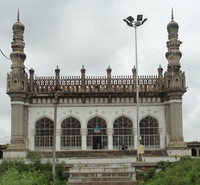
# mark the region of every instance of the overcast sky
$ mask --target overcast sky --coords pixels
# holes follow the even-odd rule
[[[12,26],[17,20],[17,12],[19,7],[20,13],[20,21],[24,24],[25,28],[24,39],[26,56],[25,65],[28,69],[33,68],[37,76],[54,76],[57,64],[61,70],[60,73],[63,76],[79,76],[82,65],[85,66],[87,76],[106,76],[106,69],[109,65],[112,69],[112,75],[132,75],[132,68],[135,63],[135,50],[134,29],[127,26],[122,20],[131,14],[134,18],[138,14],[142,14],[149,19],[144,25],[138,28],[138,47],[139,75],[157,75],[157,69],[160,63],[163,68],[163,72],[166,71],[168,62],[164,55],[167,51],[166,44],[168,37],[166,26],[171,20],[171,9],[174,8],[174,19],[179,25],[179,40],[183,42],[180,48],[182,55],[180,62],[182,71],[185,71],[187,90],[183,97],[183,133],[185,141],[189,141],[200,140],[200,82],[199,77],[200,61],[200,26],[199,22],[200,16],[200,0],[145,0],[141,1],[133,0],[27,0],[0,0],[1,4],[0,9],[0,48],[8,58],[11,52],[11,44],[13,35],[12,30]],[[10,99],[6,92],[6,83],[7,73],[10,72],[11,61],[0,55],[1,68],[0,77],[0,144],[10,143],[11,123],[11,116]]]

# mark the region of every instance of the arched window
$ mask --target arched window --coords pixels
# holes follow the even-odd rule
[[[35,150],[52,150],[53,148],[53,137],[54,123],[53,121],[45,117],[37,121],[35,125]]]
[[[108,148],[108,144],[106,129],[107,131],[107,125],[104,119],[101,118],[97,116],[89,120],[87,126],[88,130],[87,141],[87,149],[106,149]]]
[[[192,156],[197,156],[197,152],[195,148],[192,148]]]
[[[168,88],[170,88],[170,80],[168,80]]]
[[[159,126],[158,121],[154,118],[150,116],[148,116],[144,118],[140,121],[140,131],[141,139],[142,137],[141,143],[146,149],[149,148],[160,148],[160,141],[159,130]]]
[[[123,116],[115,120],[113,126],[114,130],[113,139],[113,149],[118,149],[119,145],[121,146],[123,145],[128,147],[128,149],[133,149],[134,147],[134,143],[133,128],[133,124],[131,120],[128,118]]]
[[[61,127],[62,131],[61,136],[61,150],[67,149],[72,150],[80,150],[81,148],[81,136],[80,132],[81,126],[80,122],[76,119],[72,117],[69,117],[62,122]]]

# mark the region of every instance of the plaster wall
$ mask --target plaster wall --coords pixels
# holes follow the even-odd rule
[[[86,149],[87,122],[94,117],[98,116],[106,121],[107,125],[108,143],[108,149],[113,149],[112,144],[113,122],[118,118],[122,116],[128,117],[133,123],[134,145],[135,150],[137,146],[137,137],[136,110],[136,104],[114,104],[59,104],[57,111],[57,130],[56,134],[57,136],[56,145],[56,149],[60,151],[60,144],[61,124],[63,120],[71,116],[79,120],[81,124],[82,146],[82,150]],[[34,151],[34,145],[35,123],[36,121],[44,117],[54,120],[54,104],[40,104],[36,103],[34,104],[30,104],[28,114],[29,114],[28,127],[29,149]],[[165,124],[164,103],[140,103],[139,114],[139,121],[148,115],[153,117],[157,119],[159,123],[160,143],[160,148],[165,150]]]

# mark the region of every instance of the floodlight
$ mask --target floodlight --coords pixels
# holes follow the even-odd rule
[[[143,17],[143,15],[137,15],[137,21],[142,21]]]
[[[128,20],[132,23],[134,20],[135,19],[131,16],[130,16],[126,18]]]

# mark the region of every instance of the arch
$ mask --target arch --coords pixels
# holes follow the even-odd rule
[[[13,87],[15,89],[17,89],[17,80],[14,80]]]
[[[81,123],[81,119],[75,115],[74,115],[70,114],[72,115],[68,115],[60,119],[58,122],[57,128],[60,129],[63,121],[71,117],[75,118],[77,120]],[[82,123],[81,126],[82,128]]]
[[[147,150],[148,147],[149,148],[160,148],[160,141],[159,128],[159,124],[156,118],[155,118],[151,116],[147,116],[141,120],[139,124],[140,126],[140,134],[142,139],[141,140],[141,144],[143,144]]]
[[[136,122],[133,117],[124,113],[120,113],[122,114],[117,115],[112,118],[111,122],[114,123],[115,120],[123,116],[129,118],[132,122],[134,127],[134,124],[136,124]],[[113,125],[113,124],[112,123],[112,125]]]
[[[25,90],[24,85],[24,81],[22,81],[21,83],[22,87],[21,85],[22,90]]]
[[[81,126],[80,121],[75,118],[70,116],[71,117],[69,117],[62,121],[61,126],[61,148],[62,150],[66,149],[73,150],[80,150],[81,148],[81,136],[80,132]]]
[[[0,150],[0,159],[4,158],[3,157],[3,151]]]
[[[102,118],[98,116],[91,118],[87,123],[88,134],[87,137],[87,149],[106,149],[108,148],[107,131],[107,125],[106,121]]]
[[[32,121],[32,124],[31,128],[34,129],[35,129],[35,123],[41,119],[45,117],[49,119],[53,122],[54,122],[54,119],[48,115],[41,115],[39,116]]]
[[[170,80],[168,80],[168,88],[170,88]]]
[[[54,122],[50,119],[46,117],[44,117],[40,119],[35,123],[35,138],[34,136],[35,142],[35,150],[52,150],[53,148],[53,138]]]
[[[118,149],[119,145],[122,146],[122,145],[126,146],[130,149],[134,149],[134,143],[133,126],[133,122],[128,118],[124,116],[121,116],[114,121],[113,126],[114,131],[113,138],[113,147],[114,149]]]
[[[197,156],[197,152],[195,148],[192,148],[191,153],[192,151],[192,156]]]

